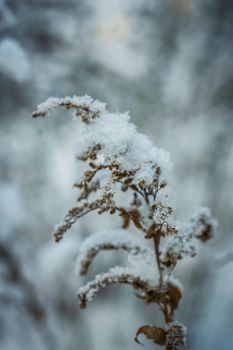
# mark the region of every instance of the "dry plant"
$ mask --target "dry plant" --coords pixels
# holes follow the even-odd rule
[[[102,251],[123,250],[128,253],[128,265],[124,267],[114,267],[107,272],[96,275],[94,279],[79,289],[78,294],[81,308],[85,308],[88,302],[102,289],[111,284],[125,283],[130,285],[137,291],[136,295],[146,303],[156,304],[164,317],[164,326],[159,326],[144,325],[137,330],[135,340],[139,343],[138,336],[143,334],[156,344],[163,346],[167,350],[177,350],[186,343],[186,327],[175,319],[175,311],[178,307],[183,291],[179,281],[173,277],[173,272],[179,261],[188,256],[193,258],[196,254],[198,241],[205,242],[212,237],[216,222],[212,219],[209,208],[199,208],[187,223],[181,224],[174,220],[174,208],[168,197],[167,190],[167,177],[171,167],[171,162],[168,153],[161,149],[156,148],[146,136],[138,132],[135,126],[131,123],[128,113],[111,113],[106,110],[106,105],[87,96],[81,97],[51,98],[41,104],[33,114],[34,118],[47,116],[50,110],[60,107],[73,110],[73,117],[79,120],[79,144],[77,157],[80,162],[81,174],[74,186],[77,190],[77,205],[69,210],[62,223],[57,226],[53,234],[56,242],[60,241],[65,234],[78,219],[95,210],[100,214],[107,213],[120,216],[122,220],[122,228],[109,232],[102,232],[92,235],[83,242],[78,259],[78,264],[81,275],[86,275],[90,266],[97,254]],[[128,231],[130,225],[137,229]]]

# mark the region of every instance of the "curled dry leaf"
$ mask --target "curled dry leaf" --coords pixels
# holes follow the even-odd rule
[[[163,346],[166,344],[166,331],[162,328],[154,326],[146,325],[144,325],[138,329],[135,337],[135,341],[139,344],[141,344],[138,339],[139,335],[144,334],[147,338],[151,340],[156,344]]]
[[[182,297],[182,293],[180,289],[181,288],[179,288],[173,284],[172,283],[168,283],[167,286],[167,290],[169,297],[169,304],[171,308],[171,313],[172,313],[178,308],[179,302]]]

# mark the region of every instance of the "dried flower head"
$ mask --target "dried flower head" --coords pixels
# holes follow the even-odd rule
[[[195,256],[198,241],[205,242],[212,237],[216,224],[207,208],[200,208],[187,224],[179,225],[173,218],[174,210],[167,193],[168,176],[171,166],[169,154],[163,150],[155,147],[151,141],[144,135],[138,132],[135,126],[130,121],[129,113],[111,113],[106,110],[106,105],[87,96],[81,97],[74,96],[63,98],[51,98],[37,107],[37,111],[32,114],[34,118],[47,116],[50,110],[61,106],[73,111],[74,118],[80,120],[79,127],[80,135],[79,139],[77,159],[85,164],[85,169],[80,175],[74,186],[77,190],[77,205],[69,210],[62,223],[57,226],[53,234],[56,242],[60,241],[64,235],[78,219],[92,211],[114,215],[119,215],[122,220],[122,228],[109,232],[98,233],[85,240],[81,247],[77,264],[81,275],[86,275],[96,255],[103,250],[108,251],[122,249],[128,253],[128,265],[124,267],[115,267],[107,272],[98,275],[84,286],[79,289],[78,294],[81,309],[85,307],[100,290],[111,284],[122,283],[129,284],[138,291],[136,295],[147,303],[156,304],[163,314],[165,323],[164,328],[147,325],[140,327],[136,334],[135,340],[139,342],[138,337],[143,334],[155,343],[163,346],[168,350],[176,350],[185,344],[185,327],[174,320],[176,310],[182,297],[183,292],[180,285],[171,274],[179,261],[187,256]],[[134,234],[127,231],[130,225],[134,226],[141,235]]]

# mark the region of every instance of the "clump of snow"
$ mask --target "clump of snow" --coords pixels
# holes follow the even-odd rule
[[[156,206],[156,210],[153,215],[153,220],[155,223],[159,225],[163,225],[165,222],[170,225],[174,225],[175,223],[171,215],[174,208],[173,209],[173,204],[169,197],[161,191],[160,190],[157,194],[156,199],[153,204]]]
[[[148,249],[147,251],[141,252],[138,254],[134,254],[131,251],[128,255],[128,265],[136,274],[142,278],[146,278],[149,282],[155,283],[156,281],[155,277],[158,277],[158,274],[156,274],[156,266],[154,252],[152,249]]]
[[[171,168],[171,163],[169,153],[155,147],[152,142],[144,135],[138,132],[136,126],[131,123],[129,113],[110,113],[102,109],[98,118],[93,119],[91,123],[87,125],[82,125],[78,147],[82,150],[89,149],[95,145],[99,144],[102,146],[101,151],[101,161],[106,163],[115,159],[121,165],[123,169],[130,170],[139,168],[136,178],[139,183],[142,178],[146,179],[147,183],[153,183],[154,171],[152,168],[152,163],[154,163],[161,167],[163,173],[166,174]]]
[[[90,148],[95,145],[101,144],[102,148],[102,153],[106,161],[108,161],[116,159],[121,161],[126,166],[126,161],[124,161],[127,156],[129,152],[131,141],[134,137],[136,133],[136,126],[130,123],[130,116],[126,113],[113,113],[103,112],[100,117],[93,120],[91,124],[82,126],[82,131],[81,133],[82,137],[79,143],[83,143],[82,148],[86,149]]]
[[[39,105],[34,115],[48,115],[49,111],[59,106],[65,106],[69,108],[73,108],[75,118],[89,113],[88,123],[81,123],[79,130],[78,146],[78,156],[98,145],[102,145],[97,156],[97,164],[105,165],[115,161],[125,170],[137,170],[134,181],[139,183],[143,177],[147,185],[152,185],[155,177],[155,166],[159,167],[161,171],[160,181],[166,180],[168,172],[170,171],[172,165],[169,153],[154,146],[153,142],[146,136],[138,132],[136,127],[130,120],[130,116],[128,112],[122,113],[111,113],[106,110],[106,104],[94,99],[86,95],[82,97],[49,98],[46,102]]]
[[[91,106],[92,113],[93,112],[104,112],[105,110],[106,104],[101,102],[97,100],[93,100],[90,96],[86,95],[82,96],[83,97],[76,96],[74,95],[73,97],[69,97],[69,96],[62,98],[51,97],[46,100],[46,101],[42,103],[37,106],[37,112],[40,113],[44,113],[49,116],[49,111],[61,105],[71,104],[73,105],[86,107]]]

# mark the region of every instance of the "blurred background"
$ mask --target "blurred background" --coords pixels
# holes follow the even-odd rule
[[[114,227],[114,222],[107,217],[84,217],[60,244],[54,244],[50,233],[74,202],[72,186],[78,172],[74,155],[77,131],[68,113],[64,112],[45,120],[32,120],[31,115],[38,104],[51,96],[88,95],[108,103],[109,110],[130,111],[133,122],[159,146],[170,152],[174,165],[170,181],[171,195],[176,204],[178,219],[185,219],[194,206],[209,206],[219,223],[218,233],[211,243],[202,248],[197,258],[181,264],[176,275],[186,287],[177,318],[188,326],[188,350],[229,350],[233,348],[233,298],[232,294],[233,284],[232,186],[233,156],[233,2],[225,0],[29,0],[0,0],[0,167],[0,349],[5,350],[77,350],[134,350],[140,347],[132,340],[138,327],[147,323],[162,324],[157,307],[146,306],[134,296],[132,290],[126,286],[116,286],[101,292],[85,311],[79,311],[76,289],[85,282],[76,274],[75,265],[80,241],[99,227]],[[92,275],[120,262],[118,254],[106,253],[96,259]],[[149,350],[157,347],[144,341]]]

